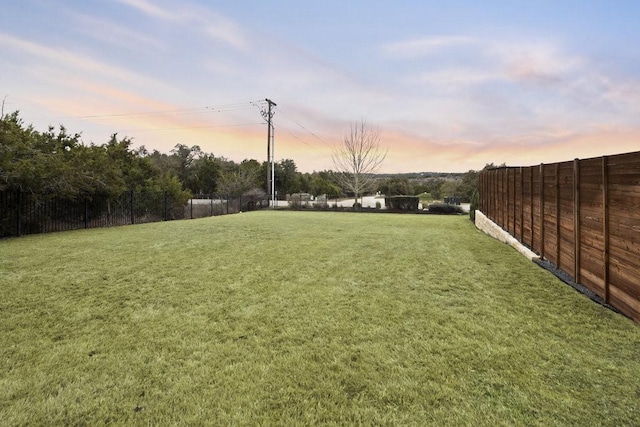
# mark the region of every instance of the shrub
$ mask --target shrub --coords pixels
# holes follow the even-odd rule
[[[290,208],[296,210],[297,210],[309,207],[309,203],[303,200],[290,198],[288,202]]]
[[[417,196],[391,196],[389,197],[385,197],[385,203],[389,210],[413,211],[418,211],[419,197]]]
[[[462,214],[462,207],[458,205],[455,205],[443,203],[434,203],[429,205],[428,209],[430,213],[446,214]]]
[[[474,189],[470,199],[470,210],[469,212],[471,220],[475,222],[475,211],[478,207],[479,199],[479,193],[477,189]]]
[[[379,210],[380,208],[381,210],[381,203],[378,201],[376,201],[375,208]]]
[[[354,211],[355,210],[361,210],[362,206],[360,202],[355,202],[352,207]]]

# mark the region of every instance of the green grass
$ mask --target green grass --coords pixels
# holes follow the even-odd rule
[[[465,217],[266,211],[220,217],[33,236],[0,242],[0,425],[171,425],[344,424],[457,425],[638,425],[640,418],[640,328],[627,319],[589,301],[506,246],[479,233]]]

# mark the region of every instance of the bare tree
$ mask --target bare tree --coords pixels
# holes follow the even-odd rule
[[[368,129],[366,122],[363,120],[358,123],[352,124],[348,135],[346,135],[342,143],[334,148],[332,159],[337,172],[336,177],[343,188],[354,193],[356,203],[364,191],[371,188],[375,173],[377,173],[386,157],[388,150],[380,147],[380,135],[377,129]]]

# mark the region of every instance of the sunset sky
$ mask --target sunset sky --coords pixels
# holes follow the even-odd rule
[[[0,14],[0,99],[5,98],[4,113],[19,110],[24,121],[39,130],[62,124],[72,133],[81,132],[83,143],[104,144],[112,133],[133,138],[134,145],[169,152],[176,144],[199,145],[202,150],[237,161],[247,158],[266,160],[266,125],[260,113],[265,97],[275,101],[275,158],[293,158],[301,172],[332,169],[331,150],[349,131],[350,124],[362,120],[379,131],[388,155],[381,172],[462,171],[481,168],[487,163],[520,166],[640,150],[640,0],[429,1],[245,0],[224,1],[112,0],[23,0],[3,2]]]

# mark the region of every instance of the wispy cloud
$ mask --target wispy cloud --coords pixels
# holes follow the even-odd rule
[[[230,19],[216,13],[206,13],[199,16],[204,33],[216,40],[232,46],[240,50],[247,51],[251,45],[250,39],[243,28]]]
[[[213,40],[221,42],[237,49],[246,51],[251,44],[250,39],[243,28],[234,21],[223,15],[208,8],[200,7],[192,3],[182,2],[179,6],[179,10],[171,10],[161,6],[148,0],[114,0],[120,3],[137,10],[150,18],[158,19],[175,24],[180,25],[186,29],[199,32],[205,35]]]
[[[403,41],[386,43],[380,46],[378,50],[383,56],[403,59],[425,57],[445,50],[462,47],[471,47],[481,43],[479,39],[465,36],[432,36],[430,37],[425,37]]]
[[[115,1],[133,8],[146,15],[153,18],[158,18],[167,21],[175,21],[180,20],[180,15],[172,11],[165,9],[150,1],[146,0],[113,0]]]
[[[429,82],[434,81],[449,84],[471,84],[494,80],[498,78],[526,83],[555,83],[561,81],[564,76],[584,67],[585,63],[583,58],[565,53],[558,44],[551,41],[502,40],[463,36],[436,36],[383,44],[378,49],[384,58],[407,60],[422,60],[430,71],[414,78],[415,81]]]
[[[585,60],[577,55],[564,52],[557,44],[550,42],[492,42],[486,48],[486,52],[498,60],[500,67],[505,72],[506,76],[514,80],[537,83],[554,83],[561,82],[565,77],[569,76],[577,70],[584,69]]]
[[[84,72],[88,72],[105,77],[114,78],[132,84],[137,84],[149,86],[166,88],[165,84],[134,72],[99,61],[89,57],[80,55],[63,49],[55,48],[22,39],[8,34],[0,33],[0,45],[4,45],[4,47],[17,52],[22,55],[26,54],[35,59],[48,61],[49,63],[54,64],[59,68],[71,71]]]
[[[151,49],[165,51],[167,48],[161,40],[147,35],[123,26],[113,21],[74,12],[70,12],[70,17],[78,23],[77,28],[80,33],[86,37],[117,46],[123,48],[134,50],[146,50]]]

